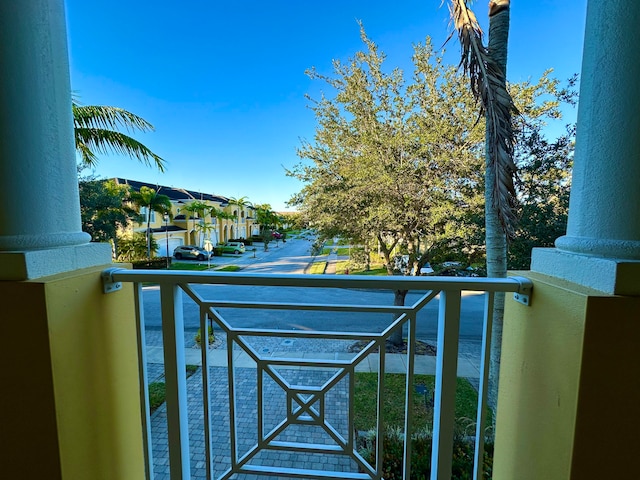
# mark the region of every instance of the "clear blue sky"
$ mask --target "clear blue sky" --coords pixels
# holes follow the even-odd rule
[[[438,0],[399,0],[394,2],[375,0],[261,0],[66,0],[72,88],[83,104],[119,106],[140,115],[155,126],[156,132],[134,136],[168,161],[165,174],[126,158],[102,155],[95,173],[103,178],[116,176],[233,197],[247,196],[254,203],[270,203],[275,210],[285,210],[285,202],[303,186],[297,181],[286,177],[284,170],[299,162],[296,151],[301,139],[313,140],[315,121],[304,96],[307,92],[316,98],[324,85],[307,79],[303,71],[314,66],[322,73],[331,73],[332,59],[346,60],[361,48],[357,20],[362,20],[368,35],[388,55],[387,65],[411,72],[412,45],[432,36],[434,46],[442,45],[450,31],[447,8]],[[508,68],[510,82],[538,78],[545,69],[554,68],[556,77],[563,80],[580,70],[587,0],[512,0]],[[472,4],[481,24],[487,27],[487,0]],[[447,46],[446,58],[457,64],[459,49],[455,37]]]

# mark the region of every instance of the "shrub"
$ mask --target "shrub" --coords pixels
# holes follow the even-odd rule
[[[167,257],[156,257],[151,259],[137,260],[131,262],[134,269],[166,269],[167,263]],[[171,259],[168,260],[171,262]]]
[[[213,344],[215,340],[215,335],[212,326],[208,326],[208,341],[209,345]],[[194,338],[195,341],[198,346],[201,346],[201,329],[198,329],[198,330]]]
[[[402,480],[403,467],[404,436],[401,430],[396,428],[389,428],[384,436],[383,479],[388,480]],[[411,442],[411,471],[410,480],[416,480],[430,478],[432,440],[432,433],[425,429],[412,435]],[[454,437],[452,467],[452,480],[469,480],[473,478],[474,446],[474,440],[458,434]],[[358,436],[358,451],[369,464],[375,465],[376,440],[375,431],[369,431]],[[485,444],[483,478],[489,480],[492,476],[493,444]]]

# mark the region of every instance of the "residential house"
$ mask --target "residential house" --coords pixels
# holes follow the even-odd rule
[[[172,203],[171,215],[163,216],[154,212],[147,212],[144,206],[140,213],[145,217],[150,214],[151,220],[150,224],[152,233],[158,245],[157,256],[170,256],[176,246],[185,244],[203,246],[206,240],[211,241],[214,246],[219,243],[238,238],[246,238],[255,232],[258,226],[255,222],[254,208],[249,205],[241,207],[230,202],[227,197],[178,188],[119,178],[111,179],[121,185],[127,185],[135,191],[139,191],[142,186],[154,189],[156,192],[167,196]],[[197,202],[224,212],[232,218],[218,218],[207,211],[203,217],[199,212],[189,210],[189,206]],[[144,232],[146,228],[146,222],[130,226],[134,232]]]
[[[4,54],[0,55],[0,205],[4,206],[0,214],[0,378],[0,476],[10,479],[143,479],[145,474],[134,294],[131,284],[105,295],[101,279],[105,270],[112,267],[110,246],[92,243],[81,229],[73,138],[64,5],[63,0],[0,1],[0,29]],[[588,5],[573,185],[567,235],[558,240],[555,248],[534,251],[532,272],[519,272],[533,281],[533,294],[527,306],[508,298],[506,307],[493,474],[494,480],[636,478],[640,393],[640,215],[640,147],[639,32],[640,3],[633,0],[588,1]]]

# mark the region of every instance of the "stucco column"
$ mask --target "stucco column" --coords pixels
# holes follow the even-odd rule
[[[635,0],[614,0],[606,2],[592,1],[588,3],[582,68],[575,155],[567,234],[556,241],[557,250],[533,250],[532,270],[557,276],[610,293],[640,294],[640,284],[637,280],[640,269],[640,147],[640,91],[638,85],[640,74],[640,57],[637,52],[640,41],[640,3]]]
[[[64,6],[63,0],[7,0],[0,2],[0,256],[0,279],[27,279],[107,262],[105,246],[88,246],[90,238],[81,228],[71,105],[71,97]],[[60,248],[67,250],[56,254],[35,252]]]

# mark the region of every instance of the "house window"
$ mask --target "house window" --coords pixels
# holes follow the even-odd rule
[[[145,222],[147,222],[148,218],[148,214],[149,210],[148,207],[141,207],[140,213],[143,217]],[[155,216],[156,212],[152,209],[150,212],[150,223],[155,223],[156,220]]]

